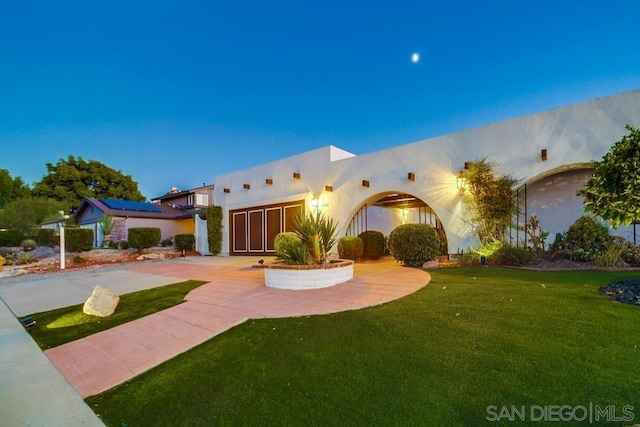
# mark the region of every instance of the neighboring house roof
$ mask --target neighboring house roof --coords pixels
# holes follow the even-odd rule
[[[211,184],[209,185],[205,185],[198,187],[186,190],[180,190],[173,186],[170,191],[158,197],[152,199],[152,203],[156,203],[161,202],[165,200],[168,200],[182,197],[187,195],[200,193],[203,190],[213,190],[215,187],[215,185]]]
[[[90,205],[105,213],[113,216],[124,217],[149,218],[162,219],[184,219],[192,217],[192,213],[166,205],[161,205],[145,202],[140,202],[124,200],[110,199],[84,198],[74,215],[75,219],[81,217],[83,213]]]

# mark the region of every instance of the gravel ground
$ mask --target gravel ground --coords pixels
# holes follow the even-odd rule
[[[132,268],[144,263],[164,264],[174,262],[179,262],[185,259],[173,248],[153,248],[143,252],[147,254],[156,254],[161,258],[155,259],[135,260],[140,255],[133,250],[96,249],[86,252],[67,254],[66,259],[66,270],[60,270],[59,265],[60,261],[59,254],[34,262],[22,265],[9,266],[5,265],[0,273],[0,284],[35,281],[48,278],[54,275],[59,278],[69,277],[76,274],[109,271]],[[76,256],[82,257],[85,262],[73,262]],[[195,252],[187,253],[187,257],[199,256]]]

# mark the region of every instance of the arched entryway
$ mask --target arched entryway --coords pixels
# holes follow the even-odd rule
[[[434,210],[421,199],[410,194],[398,192],[379,193],[366,200],[352,217],[346,231],[346,235],[356,236],[365,231],[373,230],[382,232],[386,237],[396,227],[402,224],[413,223],[429,224],[437,230],[441,238],[441,256],[448,253],[446,234],[441,222]]]

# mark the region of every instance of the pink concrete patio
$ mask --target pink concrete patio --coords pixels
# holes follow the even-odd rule
[[[251,267],[255,258],[206,258],[197,262],[145,266],[132,271],[210,282],[188,293],[185,303],[109,330],[45,351],[51,361],[83,398],[100,393],[126,381],[145,371],[174,357],[249,319],[304,316],[359,309],[388,302],[410,294],[425,286],[430,280],[429,274],[421,270],[402,267],[390,260],[355,264],[355,277],[350,281],[329,288],[299,291],[279,290],[264,287],[263,269]]]

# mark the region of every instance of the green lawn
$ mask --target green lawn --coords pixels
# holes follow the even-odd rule
[[[108,426],[239,425],[271,426],[300,425],[518,425],[503,418],[503,422],[488,422],[487,406],[526,406],[527,416],[531,405],[615,405],[619,417],[624,405],[633,405],[636,422],[640,422],[640,307],[611,302],[597,293],[598,287],[611,281],[635,276],[639,273],[591,271],[537,272],[495,268],[451,268],[432,271],[433,281],[419,292],[383,306],[325,316],[249,321],[122,385],[86,401]]]
[[[31,331],[32,338],[37,342],[41,349],[46,349],[58,346],[151,314],[182,303],[187,293],[205,283],[205,281],[192,280],[122,295],[115,312],[110,316],[104,318],[83,314],[83,304],[30,315],[38,323]]]

